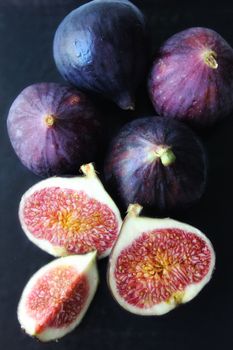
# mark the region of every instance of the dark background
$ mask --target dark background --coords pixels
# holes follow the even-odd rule
[[[233,324],[233,232],[232,213],[233,181],[232,150],[233,116],[213,128],[201,133],[201,137],[206,147],[209,158],[209,179],[205,195],[199,203],[177,218],[193,225],[204,231],[211,240],[216,250],[217,260],[216,269],[212,280],[194,300],[161,317],[140,317],[127,313],[114,302],[106,286],[106,261],[99,261],[99,266],[101,282],[95,298],[80,326],[57,343],[41,344],[23,333],[18,323],[16,313],[17,306],[23,287],[34,272],[53,258],[39,249],[27,240],[20,227],[17,215],[18,205],[21,195],[39,179],[20,164],[10,145],[6,129],[6,118],[10,105],[21,90],[32,83],[44,81],[62,81],[55,67],[52,56],[52,44],[54,33],[61,19],[73,9],[86,1],[68,0],[0,0],[0,118],[1,128],[0,147],[1,221],[0,244],[0,343],[1,349],[83,349],[144,349],[216,349],[233,348],[232,328]],[[148,17],[149,29],[153,51],[168,37],[178,31],[193,26],[203,26],[215,29],[233,46],[233,3],[222,1],[154,1],[132,1],[139,6]],[[110,121],[106,119],[106,123],[111,125],[111,132],[115,132],[119,125],[134,117],[154,114],[145,92],[142,88],[137,95],[137,110],[133,113],[122,113],[109,102],[104,102],[102,107],[111,117]]]

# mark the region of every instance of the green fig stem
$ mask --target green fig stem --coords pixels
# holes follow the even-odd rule
[[[164,166],[169,166],[175,162],[176,158],[175,154],[174,153],[170,147],[160,146],[155,150],[148,155],[148,159],[152,162],[157,159],[159,158],[161,162]]]
[[[209,67],[213,69],[217,69],[218,68],[218,64],[216,58],[217,60],[217,54],[216,52],[212,50],[207,50],[209,51],[204,52],[203,58],[204,56],[204,61]]]
[[[176,158],[176,157],[172,150],[171,149],[167,149],[160,157],[160,159],[163,165],[165,166],[169,166],[175,162]]]

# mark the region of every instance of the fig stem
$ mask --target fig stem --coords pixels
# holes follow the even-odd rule
[[[204,52],[204,61],[209,67],[213,69],[217,69],[218,68],[218,64],[216,58],[217,58],[217,54],[216,52],[212,50],[207,50],[209,51]]]
[[[131,95],[126,93],[124,93],[116,100],[116,104],[122,109],[124,110],[128,110],[133,111],[135,108],[135,104],[133,99]]]
[[[172,295],[173,299],[176,304],[177,305],[181,304],[185,294],[184,291],[178,291],[176,292]]]
[[[175,162],[176,158],[176,157],[172,150],[171,149],[167,149],[160,157],[160,159],[162,163],[164,166],[168,166]]]
[[[85,164],[80,167],[81,172],[86,176],[90,178],[91,177],[96,177],[96,173],[93,163],[87,163],[89,164]]]
[[[133,216],[135,217],[139,216],[140,212],[142,211],[143,207],[137,203],[133,203],[135,204],[129,204],[127,211],[127,215]]]
[[[44,120],[45,120],[46,125],[49,127],[53,126],[55,121],[55,117],[54,116],[50,114],[51,115],[46,115]]]
[[[169,166],[176,161],[176,157],[174,153],[170,147],[168,147],[160,146],[154,153],[154,159],[155,159],[159,158],[161,162],[164,166]]]
[[[130,106],[126,106],[124,109],[124,110],[128,110],[132,111],[136,108],[132,105],[128,105]]]

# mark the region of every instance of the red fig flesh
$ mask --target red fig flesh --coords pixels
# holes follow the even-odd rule
[[[77,255],[58,259],[46,265],[33,275],[27,284],[23,292],[18,308],[18,318],[22,328],[30,335],[34,336],[43,341],[47,341],[57,339],[72,331],[81,321],[87,310],[96,290],[98,282],[98,275],[95,261],[96,251],[85,255]]]
[[[128,214],[123,224],[121,232],[112,252],[109,261],[108,278],[109,286],[114,297],[121,306],[130,312],[141,315],[160,315],[166,313],[176,307],[177,304],[188,302],[195,297],[210,279],[212,274],[215,262],[215,255],[211,244],[207,237],[197,229],[189,225],[170,219],[156,219],[141,217],[137,217],[141,209],[139,205],[130,205]]]
[[[121,220],[119,211],[115,204],[105,190],[96,175],[94,168],[92,164],[81,166],[84,176],[65,178],[55,177],[44,180],[38,183],[27,191],[22,198],[20,205],[19,212],[20,221],[23,229],[29,239],[41,248],[51,254],[57,256],[62,256],[70,254],[81,254],[97,250],[99,259],[108,255],[115,241],[121,226]]]

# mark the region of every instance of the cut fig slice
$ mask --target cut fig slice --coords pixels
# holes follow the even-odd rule
[[[95,172],[93,164],[90,163],[81,167],[84,176],[70,177],[52,177],[45,180],[41,181],[29,189],[23,196],[20,203],[19,212],[19,216],[22,228],[29,239],[39,247],[49,253],[55,256],[64,256],[72,254],[83,254],[97,249],[98,258],[103,258],[109,254],[119,232],[122,223],[119,211],[117,207],[102,185]]]
[[[207,237],[197,229],[187,224],[176,221],[169,218],[163,219],[157,219],[142,217],[138,217],[142,207],[137,204],[129,205],[128,214],[123,223],[121,232],[115,244],[110,256],[108,270],[108,283],[111,291],[115,299],[122,307],[130,312],[140,315],[161,315],[166,313],[175,308],[178,304],[185,303],[194,298],[209,281],[212,275],[215,263],[215,254],[211,243]]]
[[[18,307],[18,319],[22,327],[29,335],[37,337],[41,341],[46,341],[55,340],[62,337],[73,330],[81,321],[85,314],[94,296],[98,283],[98,274],[96,266],[96,252],[92,252],[84,255],[75,255],[57,259],[46,265],[36,272],[31,278],[27,284],[22,294]]]

